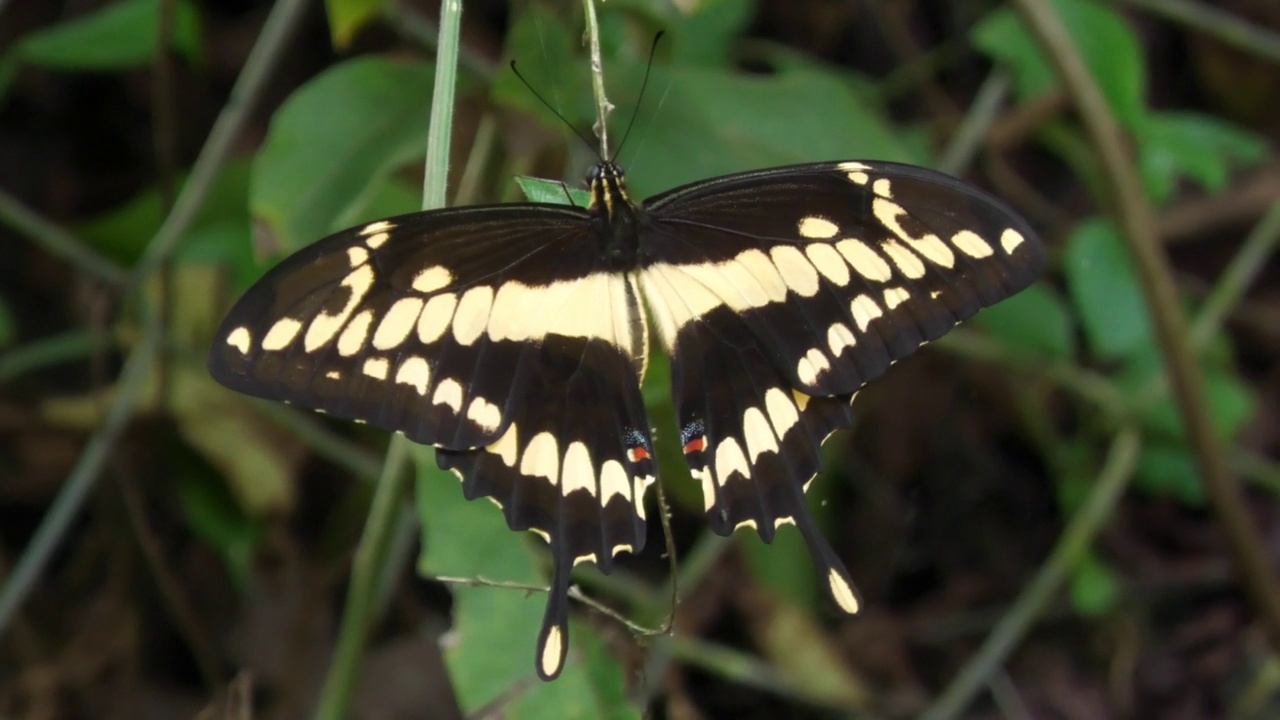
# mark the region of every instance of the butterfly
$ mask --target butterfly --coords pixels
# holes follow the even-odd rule
[[[847,161],[797,165],[724,176],[683,186],[638,203],[629,198],[622,169],[604,159],[589,172],[590,205],[504,204],[421,212],[373,222],[326,237],[277,264],[235,304],[216,334],[207,363],[214,378],[233,390],[361,421],[435,447],[438,465],[459,476],[466,498],[488,497],[501,507],[510,529],[536,532],[549,543],[553,564],[549,594],[534,664],[542,679],[556,678],[567,659],[569,571],[578,563],[593,562],[607,574],[620,552],[640,553],[645,543],[645,492],[657,477],[653,439],[640,390],[650,351],[650,322],[669,361],[683,457],[701,485],[709,526],[722,536],[746,525],[768,542],[784,523],[798,527],[833,602],[849,614],[861,604],[849,574],[806,510],[804,493],[819,469],[821,445],[834,430],[851,425],[851,396],[897,361],[977,312],[1028,287],[1044,270],[1045,248],[1025,221],[994,197],[940,172],[894,163]]]

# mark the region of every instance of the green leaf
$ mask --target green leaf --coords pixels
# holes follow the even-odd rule
[[[735,532],[734,538],[755,578],[778,597],[796,608],[811,609],[818,607],[820,599],[818,588],[818,579],[803,538],[794,527],[778,528],[772,543],[766,545],[754,530]]]
[[[584,208],[588,207],[592,198],[589,192],[581,189],[571,188],[562,182],[524,176],[517,176],[515,180],[528,201],[538,203],[545,203],[567,205],[571,204],[577,207]]]
[[[533,676],[535,644],[547,595],[503,588],[449,586],[454,596],[453,626],[444,654],[455,692],[464,713],[473,713],[518,688],[519,694],[502,716],[516,720],[548,718],[640,717],[634,709],[615,705],[623,679],[620,665],[601,650],[590,626],[571,620],[571,650],[563,674],[553,683],[539,683]],[[414,446],[418,472],[416,497],[424,535],[418,571],[424,575],[478,578],[546,586],[546,581],[536,570],[541,553],[534,551],[529,535],[508,530],[501,511],[486,502],[466,502],[455,476],[436,469],[430,449]]]
[[[273,117],[265,144],[254,161],[250,197],[253,216],[262,222],[279,252],[285,255],[340,229],[373,218],[367,209],[395,169],[420,159],[424,151],[433,69],[427,64],[376,57],[365,57],[336,65],[296,90]]]
[[[1034,284],[1015,296],[983,310],[972,321],[1008,347],[1022,350],[1051,359],[1072,360],[1076,354],[1074,321],[1064,302],[1054,290],[1043,284]]]
[[[1087,551],[1076,562],[1071,576],[1070,591],[1073,605],[1079,614],[1089,617],[1101,616],[1113,610],[1119,599],[1120,584],[1115,572],[1110,566],[1091,551]]]
[[[1138,142],[1140,169],[1148,193],[1156,204],[1163,204],[1173,197],[1177,182],[1185,176],[1212,192],[1220,192],[1226,188],[1233,164],[1254,165],[1262,160],[1266,151],[1266,143],[1262,138],[1214,117],[1190,113],[1152,113],[1135,135]]]
[[[1141,45],[1121,14],[1109,7],[1093,0],[1052,0],[1051,4],[1066,28],[1112,111],[1122,123],[1135,129],[1145,117],[1145,84],[1146,72]],[[1040,46],[1017,14],[1008,7],[1001,7],[979,22],[971,31],[970,38],[975,47],[1011,69],[1017,94],[1024,103],[1040,97],[1058,88],[1057,74],[1044,55]]]
[[[537,118],[547,127],[565,133],[566,139],[572,136],[563,128],[566,119],[573,128],[586,128],[593,124],[596,112],[591,88],[588,63],[582,60],[581,26],[570,27],[571,15],[553,9],[547,3],[524,3],[525,9],[518,13],[508,32],[504,45],[504,55],[516,60],[521,74],[564,118],[560,119],[512,72],[505,67],[495,76],[490,89],[492,102]],[[612,71],[614,65],[606,60],[606,69]]]
[[[1206,404],[1214,430],[1223,440],[1235,437],[1255,413],[1255,402],[1251,388],[1240,380],[1231,367],[1215,363],[1202,363]],[[1151,347],[1129,359],[1117,379],[1120,388],[1136,398],[1141,398],[1152,384],[1163,366],[1162,357],[1156,348]],[[1144,408],[1142,419],[1144,428],[1161,438],[1174,441],[1184,441],[1186,437],[1182,422],[1182,415],[1173,397],[1167,391],[1155,402]]]
[[[1143,444],[1135,474],[1134,488],[1148,495],[1161,498],[1172,497],[1189,507],[1200,508],[1205,506],[1206,498],[1196,463],[1185,444],[1154,441],[1148,441]]]
[[[927,158],[916,157],[900,139],[880,107],[867,103],[841,74],[817,67],[792,69],[770,75],[751,75],[697,67],[654,68],[653,87],[664,89],[659,113],[637,119],[626,154],[633,158],[628,165],[629,180],[638,197],[645,197],[675,186],[723,174],[792,163],[840,159],[872,159],[927,163]],[[614,74],[632,79],[622,87],[639,89],[643,66],[635,65]],[[634,102],[624,89],[614,101],[621,106]]]
[[[336,49],[345,50],[358,32],[364,27],[380,17],[386,5],[387,0],[325,0],[325,7],[329,22],[332,42]]]
[[[1080,223],[1068,238],[1064,255],[1063,270],[1069,292],[1075,305],[1092,352],[1101,360],[1118,360],[1152,346],[1153,338],[1146,304],[1118,233],[1112,224],[1104,220],[1094,219]]]
[[[11,52],[20,61],[61,70],[114,71],[144,66],[153,61],[157,48],[159,0],[123,0],[105,6],[94,12],[27,35],[15,45]],[[171,46],[181,55],[192,61],[198,60],[200,53],[200,29],[198,16],[190,0],[178,0],[173,20]]]

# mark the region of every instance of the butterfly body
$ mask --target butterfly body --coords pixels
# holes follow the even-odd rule
[[[1020,290],[1040,275],[1044,250],[1025,223],[993,197],[938,172],[888,163],[830,162],[743,173],[696,183],[634,203],[618,166],[604,161],[587,176],[592,200],[587,209],[530,203],[423,212],[368,224],[323,239],[274,267],[230,312],[209,353],[212,376],[235,390],[370,423],[436,447],[438,464],[460,476],[466,497],[494,499],[513,530],[532,530],[550,541],[554,563],[550,595],[535,665],[544,679],[559,674],[567,649],[567,592],[572,565],[591,561],[608,573],[617,553],[641,551],[645,537],[644,493],[656,476],[652,437],[639,389],[648,360],[650,322],[671,362],[672,391],[685,459],[702,488],[709,524],[720,535],[751,526],[768,542],[781,524],[797,524],[836,605],[851,613],[859,603],[848,573],[808,515],[803,494],[819,468],[821,442],[851,421],[849,402],[858,388],[976,311]]]

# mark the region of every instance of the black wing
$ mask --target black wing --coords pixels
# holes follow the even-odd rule
[[[635,279],[599,265],[595,228],[583,210],[556,206],[504,205],[420,213],[378,222],[333,235],[293,255],[274,268],[235,305],[218,332],[209,356],[209,370],[220,383],[243,393],[302,406],[405,434],[409,439],[438,447],[437,463],[461,476],[467,498],[488,496],[501,506],[512,530],[534,530],[550,542],[554,559],[553,586],[538,647],[537,671],[549,679],[560,672],[568,642],[566,597],[572,565],[589,559],[608,571],[617,552],[641,550],[644,541],[643,492],[654,476],[649,428],[638,389],[648,349]]]
[[[891,365],[978,311],[1025,288],[1039,276],[1045,262],[1044,249],[1028,225],[997,199],[944,174],[895,163],[846,162],[795,166],[724,177],[676,189],[646,201],[646,258],[640,281],[659,333],[672,357],[673,390],[688,463],[702,483],[711,527],[724,535],[745,523],[770,542],[776,526],[789,521],[798,524],[837,604],[854,613],[859,603],[850,578],[806,512],[802,492],[818,469],[820,444],[834,429],[850,424],[849,401],[856,391]]]

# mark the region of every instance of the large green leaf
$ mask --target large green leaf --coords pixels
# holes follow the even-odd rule
[[[1174,196],[1178,181],[1185,176],[1211,191],[1222,191],[1226,187],[1233,165],[1253,165],[1265,158],[1266,144],[1260,137],[1214,117],[1192,113],[1151,113],[1137,133],[1139,166],[1148,193],[1157,204],[1164,204]]]
[[[369,206],[395,169],[421,158],[424,151],[433,72],[429,64],[378,57],[367,57],[338,64],[302,86],[287,100],[274,117],[265,143],[254,162],[249,207],[271,236],[271,246],[282,254],[290,253],[333,232],[373,217]],[[407,213],[418,209],[416,203],[398,210]]]
[[[1145,117],[1145,87],[1146,71],[1141,46],[1121,14],[1094,0],[1051,0],[1051,4],[1066,28],[1113,112],[1121,122],[1132,128],[1137,127]],[[1017,94],[1024,102],[1047,94],[1059,85],[1056,72],[1044,55],[1040,46],[1017,14],[1009,7],[1002,7],[989,15],[975,26],[969,38],[975,47],[1012,69]]]
[[[1050,359],[1072,360],[1075,355],[1074,319],[1063,301],[1054,290],[1043,284],[1034,284],[1015,296],[982,311],[972,321],[1009,347],[1024,350]]]
[[[159,0],[123,0],[105,6],[95,12],[28,34],[11,49],[12,56],[23,62],[63,70],[113,71],[143,66],[153,62],[157,50]],[[198,16],[190,0],[177,0],[172,26],[172,48],[190,60],[198,60],[200,53],[200,29]]]

